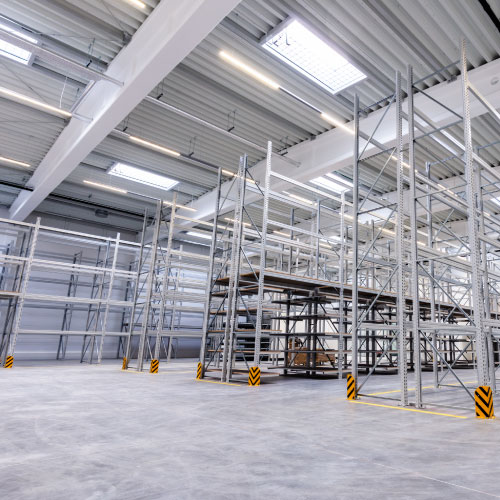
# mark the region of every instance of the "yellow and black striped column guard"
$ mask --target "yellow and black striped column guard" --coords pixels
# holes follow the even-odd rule
[[[158,373],[159,364],[159,360],[157,359],[152,359],[151,362],[150,369],[150,373]]]
[[[197,369],[196,379],[199,380],[202,378],[202,363],[200,362],[198,362]]]
[[[260,382],[261,372],[260,367],[251,367],[249,372],[248,385],[251,386],[260,386]]]
[[[126,370],[127,368],[128,361],[126,357],[123,357],[122,368],[122,370]]]
[[[5,361],[4,368],[11,368],[13,367],[14,357],[12,356],[7,356]]]
[[[352,400],[356,399],[356,381],[352,374],[348,374],[347,377],[347,398],[348,400]]]
[[[491,387],[487,386],[479,386],[475,391],[475,403],[476,417],[483,419],[490,419],[495,418],[494,414],[493,403],[493,396],[492,392]]]

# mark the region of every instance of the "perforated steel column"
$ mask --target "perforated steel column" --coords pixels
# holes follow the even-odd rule
[[[406,339],[407,335],[405,321],[405,308],[406,280],[404,264],[405,245],[404,236],[404,181],[403,162],[402,104],[401,75],[399,71],[396,74],[396,114],[397,136],[397,214],[396,237],[397,282],[397,313],[398,335],[398,370],[400,378],[400,401],[402,406],[408,406],[407,365],[407,358]]]
[[[481,258],[479,242],[479,222],[477,214],[478,187],[474,173],[473,150],[471,131],[470,100],[468,78],[465,40],[461,41],[461,59],[463,106],[464,152],[467,209],[467,223],[469,243],[472,283],[472,302],[475,327],[475,346],[477,362],[478,386],[490,386],[490,380],[488,365],[487,340],[487,333],[484,322],[484,298],[481,283]]]

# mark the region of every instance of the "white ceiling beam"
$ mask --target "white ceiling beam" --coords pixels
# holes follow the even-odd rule
[[[162,0],[135,34],[129,44],[125,46],[110,64],[105,73],[107,77],[123,82],[122,86],[103,80],[96,82],[74,112],[89,119],[84,120],[73,117],[48,152],[27,184],[35,190],[31,192],[24,191],[19,194],[9,211],[10,217],[15,220],[24,220],[86,157],[148,94],[166,76],[197,46],[241,0]]]

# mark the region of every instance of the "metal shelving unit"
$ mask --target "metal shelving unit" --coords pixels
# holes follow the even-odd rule
[[[136,277],[121,262],[128,262],[139,250],[138,244],[121,240],[119,233],[114,239],[43,226],[39,219],[33,224],[0,219],[0,229],[3,236],[10,239],[9,249],[0,254],[0,264],[2,268],[2,291],[0,295],[0,304],[5,317],[2,334],[1,357],[3,364],[8,357],[14,357],[19,336],[29,335],[59,337],[56,358],[64,359],[69,339],[75,337],[91,339],[95,360],[101,361],[106,337],[115,337],[123,334],[110,328],[111,319],[132,307],[133,303],[120,298],[124,289],[123,283]],[[109,257],[97,265],[89,265],[81,253],[92,254],[98,252],[102,245],[108,249]],[[94,321],[79,329],[73,329],[74,316],[84,314],[92,309],[97,312]],[[54,328],[42,329],[35,327],[36,317],[41,314],[54,316]],[[68,255],[45,250],[50,246],[58,247],[67,245],[80,249],[72,259]],[[86,296],[92,277],[99,279],[100,291],[98,295]],[[56,326],[57,318],[61,318],[60,323]]]
[[[357,382],[357,395],[363,395],[362,390],[377,366],[390,350],[395,353],[400,388],[399,399],[400,405],[422,407],[427,401],[439,406],[446,392],[434,390],[448,387],[456,393],[458,387],[473,402],[475,386],[489,386],[496,392],[495,373],[498,367],[498,316],[499,294],[497,283],[500,276],[495,253],[500,249],[499,242],[488,235],[498,232],[500,221],[492,212],[499,210],[489,200],[497,196],[500,176],[474,149],[472,139],[473,130],[470,113],[470,94],[474,95],[500,124],[498,114],[468,81],[465,40],[461,45],[461,59],[463,115],[459,115],[433,98],[431,102],[455,117],[448,125],[439,126],[427,118],[414,104],[415,96],[430,99],[414,80],[412,68],[408,66],[406,100],[407,112],[403,111],[403,96],[400,73],[396,75],[395,95],[388,98],[393,104],[397,137],[396,147],[388,149],[359,130],[359,108],[355,109],[355,157],[354,172],[355,186],[365,164],[363,154],[369,143],[380,150],[379,156],[385,163],[371,191],[391,161],[397,162],[397,200],[392,204],[371,198],[370,210],[379,212],[380,228],[375,239],[360,237],[357,228],[366,198],[360,200],[356,187],[354,193],[354,254],[355,279],[353,318],[353,374]],[[373,308],[384,321],[377,327],[366,319],[369,307],[362,310],[357,306],[360,296],[358,285],[366,272],[365,264],[367,255],[377,260],[377,268],[385,274],[384,290],[396,290],[396,308],[385,318],[374,302]],[[363,342],[387,338],[385,351],[377,357],[367,377],[357,380]],[[424,399],[421,376],[422,369],[432,369],[434,384],[431,398]],[[450,187],[443,185],[439,171],[443,167],[454,175],[463,174],[463,182]],[[444,151],[443,159],[435,156],[425,141],[431,141]],[[414,392],[408,388],[408,367],[413,368],[415,375]],[[466,230],[459,234],[454,225],[454,219],[466,221]],[[403,147],[403,125],[408,123],[408,147]],[[471,386],[470,371],[461,368],[476,368],[477,382]],[[452,405],[468,405],[473,409],[473,403],[460,401]],[[360,139],[367,141],[364,149],[360,150]]]
[[[207,279],[207,265],[209,258],[205,253],[196,253],[185,250],[179,240],[174,239],[182,227],[182,223],[191,219],[179,213],[184,208],[177,205],[175,194],[173,202],[166,205],[161,199],[158,203],[151,225],[143,227],[143,239],[138,260],[134,265],[136,278],[138,285],[133,296],[134,305],[122,323],[122,330],[127,330],[127,340],[122,368],[143,371],[145,362],[150,361],[150,371],[156,373],[161,359],[169,361],[172,355],[174,343],[183,338],[201,338],[206,299],[205,290]]]
[[[321,222],[326,211],[330,215],[324,219],[331,225],[330,217],[340,224],[341,235],[346,232],[345,215],[346,197],[337,197],[319,189],[305,185],[271,170],[272,144],[268,142],[268,150],[263,185],[256,182],[248,169],[245,155],[241,158],[238,172],[222,192],[220,182],[217,198],[211,250],[210,281],[207,291],[208,298],[201,355],[203,376],[215,375],[227,383],[235,375],[247,375],[252,367],[259,367],[263,376],[303,372],[312,375],[329,373],[341,377],[349,364],[347,344],[350,335],[347,330],[349,304],[344,291],[347,282],[345,269],[347,238],[331,238],[324,232]],[[298,188],[308,190],[317,200],[311,203],[284,191],[288,189]],[[290,220],[277,220],[280,212],[269,206],[275,201],[290,207]],[[233,212],[231,217],[222,217],[221,213],[227,213],[228,204]],[[258,219],[253,214],[253,208],[260,210]],[[335,204],[334,209],[322,200]],[[309,225],[308,230],[303,227],[303,222]],[[341,208],[339,217],[337,209],[340,204]],[[341,278],[342,282],[332,280]]]

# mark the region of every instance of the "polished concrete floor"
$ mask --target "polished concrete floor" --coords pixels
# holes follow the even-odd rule
[[[194,381],[195,360],[174,363],[157,375],[121,371],[117,362],[101,366],[43,363],[38,365],[18,364],[13,370],[0,370],[1,417],[0,498],[49,500],[108,499],[288,499],[467,499],[500,498],[500,420],[480,421],[469,411],[430,408],[445,415],[414,412],[345,401],[345,381],[280,378],[255,389],[244,385],[222,385]],[[385,392],[397,389],[397,378],[381,375],[371,380],[365,391]],[[361,403],[393,404],[387,401],[363,398]]]

